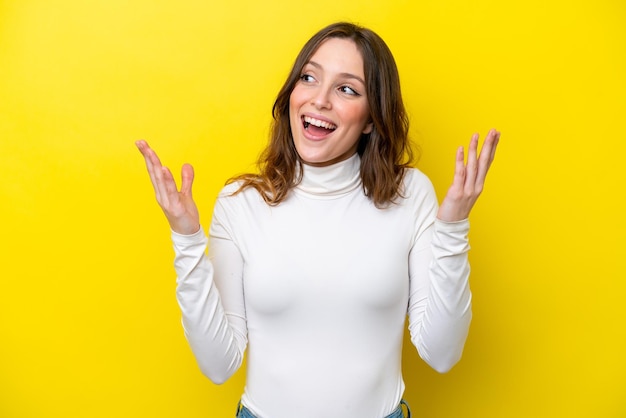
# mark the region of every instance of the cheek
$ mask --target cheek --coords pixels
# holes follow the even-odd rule
[[[289,103],[289,118],[291,123],[293,123],[293,121],[297,114],[297,108],[294,95],[293,92],[290,96]]]
[[[296,117],[298,110],[300,106],[300,96],[302,96],[298,93],[297,88],[292,91],[292,92],[289,99],[289,108],[290,118],[292,118]]]
[[[351,120],[354,124],[360,128],[364,128],[365,126],[370,120],[369,107],[361,105],[359,106],[355,106],[350,112],[351,116]]]
[[[295,106],[300,105],[303,99],[303,93],[304,93],[300,85],[296,84],[293,89],[290,95],[289,102],[290,102],[290,106]]]

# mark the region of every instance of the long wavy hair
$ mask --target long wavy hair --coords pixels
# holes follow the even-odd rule
[[[304,46],[297,57],[288,78],[279,92],[273,106],[273,118],[268,145],[259,158],[259,174],[245,174],[230,178],[229,183],[239,180],[240,186],[235,194],[249,187],[255,188],[269,205],[277,205],[286,199],[291,189],[301,182],[302,170],[297,169],[301,162],[293,141],[289,115],[290,96],[301,76],[302,70],[323,42],[331,38],[349,39],[355,43],[363,58],[367,99],[373,128],[370,133],[361,135],[357,149],[361,159],[360,174],[364,193],[380,208],[394,202],[397,197],[402,197],[402,182],[405,170],[413,160],[413,154],[408,137],[409,122],[402,99],[398,70],[392,54],[385,42],[373,31],[351,23],[339,22],[330,25],[317,32]]]

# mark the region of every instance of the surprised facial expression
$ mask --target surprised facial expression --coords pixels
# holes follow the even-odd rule
[[[290,96],[290,122],[294,144],[301,159],[305,164],[320,166],[329,165],[347,159],[356,152],[360,135],[369,133],[372,129],[366,92],[363,58],[355,43],[351,39],[331,38],[322,43],[303,68],[300,78]]]

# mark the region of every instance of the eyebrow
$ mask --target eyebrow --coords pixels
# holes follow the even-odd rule
[[[364,80],[360,77],[351,73],[347,73],[346,72],[338,74],[342,77],[353,79],[354,79],[360,82],[364,85],[366,85],[365,84]],[[323,71],[323,67],[319,64],[314,61],[308,61],[307,64],[309,64]]]

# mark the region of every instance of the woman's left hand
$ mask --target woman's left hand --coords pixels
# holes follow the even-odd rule
[[[479,155],[477,156],[479,134],[474,134],[471,139],[469,147],[467,164],[464,163],[464,152],[463,147],[459,147],[456,156],[455,175],[451,186],[438,211],[437,218],[443,221],[452,222],[463,220],[469,217],[472,208],[483,190],[486,176],[495,155],[501,133],[493,129],[487,134]]]

